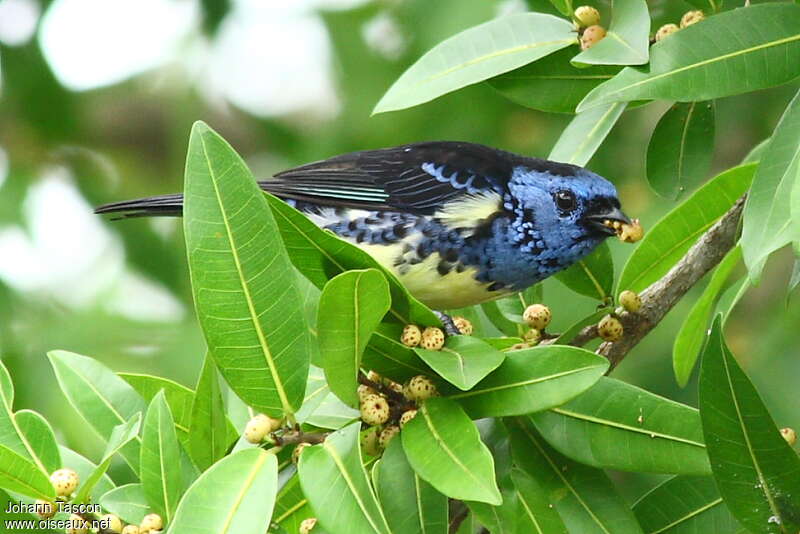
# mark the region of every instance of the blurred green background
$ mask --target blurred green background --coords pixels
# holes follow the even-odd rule
[[[120,371],[153,373],[193,386],[202,361],[204,345],[193,314],[180,222],[172,219],[110,222],[91,215],[92,206],[103,202],[180,191],[187,138],[192,122],[201,118],[226,137],[247,160],[257,176],[343,152],[425,140],[449,139],[478,142],[529,155],[546,156],[571,116],[535,112],[509,102],[484,83],[414,109],[371,117],[371,108],[402,71],[433,45],[462,29],[529,6],[520,0],[39,0],[0,0],[0,354],[16,383],[16,406],[39,410],[53,423],[62,442],[94,459],[100,455],[99,440],[87,432],[61,394],[46,358],[47,350],[58,348],[89,355]],[[783,251],[771,260],[760,287],[750,289],[729,324],[727,341],[760,390],[780,426],[800,427],[800,403],[797,398],[800,369],[800,301],[785,296],[793,265],[791,251]],[[675,205],[655,196],[645,183],[644,156],[651,130],[669,103],[656,103],[626,112],[588,167],[617,183],[626,212],[650,226]],[[771,132],[798,84],[718,101],[714,173],[734,165]],[[615,376],[674,399],[695,404],[696,382],[681,390],[675,385],[671,364],[672,340],[700,287],[695,289],[615,372]],[[552,281],[545,282],[545,301],[553,307],[555,330],[592,311],[595,304]],[[676,1],[650,2],[655,26],[677,20],[690,4]],[[611,245],[618,271],[634,247],[614,241]],[[619,475],[631,500],[648,480]],[[530,0],[530,6],[549,10],[547,2]],[[597,2],[605,15],[609,4]]]

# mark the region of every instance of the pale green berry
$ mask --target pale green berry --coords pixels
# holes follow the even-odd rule
[[[613,342],[617,341],[623,336],[623,327],[619,319],[611,315],[605,315],[598,324],[598,334],[604,341]]]
[[[122,522],[119,517],[113,514],[106,514],[101,517],[101,522],[104,526],[104,529],[109,532],[117,533],[121,533],[123,526]]]
[[[606,36],[606,32],[605,28],[599,25],[593,25],[586,28],[581,36],[580,41],[581,50],[587,50],[602,40]]]
[[[530,327],[540,331],[544,330],[550,323],[552,318],[552,314],[550,310],[546,305],[540,304],[532,304],[525,309],[523,313],[523,319]]]
[[[680,21],[680,28],[685,28],[698,22],[702,21],[705,17],[702,11],[698,10],[692,10],[685,13],[682,17]]]
[[[34,509],[37,515],[43,519],[49,519],[55,515],[56,511],[54,504],[51,502],[43,500],[36,500],[34,504]]]
[[[438,351],[445,345],[445,336],[443,331],[436,327],[428,327],[422,332],[419,346],[424,349]]]
[[[122,530],[122,534],[140,534],[140,530],[138,526],[134,525],[126,525]]]
[[[422,337],[422,333],[420,329],[417,325],[409,324],[404,327],[401,337],[401,342],[406,346],[411,347],[415,347],[419,345]]]
[[[525,342],[531,346],[537,345],[542,338],[541,331],[533,328],[524,334],[524,338]]]
[[[451,318],[453,322],[458,331],[463,335],[472,335],[473,331],[474,331],[472,323],[464,317],[459,316],[455,316]]]
[[[388,420],[390,413],[390,409],[387,400],[379,395],[367,395],[360,406],[361,420],[370,425],[379,425],[384,423]]]
[[[67,468],[62,468],[52,473],[50,477],[50,481],[54,488],[58,496],[69,496],[77,489],[79,482],[79,476],[74,470]]]
[[[789,427],[784,428],[780,429],[780,433],[789,445],[792,446],[797,442],[797,436],[795,430]]]
[[[378,427],[372,426],[360,434],[360,441],[362,449],[367,455],[374,456],[378,456],[381,452],[378,441],[380,429]]]
[[[409,380],[407,384],[404,387],[404,394],[408,400],[418,402],[423,401],[437,394],[436,386],[434,384],[429,378],[423,375],[417,375]]]
[[[163,526],[163,521],[160,515],[153,513],[151,514],[145,515],[141,522],[140,521],[139,529],[142,534],[148,533],[152,531],[158,531],[162,530]]]
[[[656,42],[659,42],[667,37],[672,34],[680,30],[680,28],[675,24],[670,23],[662,26],[656,31],[655,38]]]
[[[71,514],[68,520],[68,525],[65,531],[68,534],[85,534],[89,532],[89,525],[84,518],[79,515],[75,514]]]
[[[279,427],[280,421],[276,419],[273,419],[264,414],[258,414],[251,419],[250,419],[246,425],[243,436],[247,442],[254,444],[261,443],[268,434]]]
[[[620,293],[619,298],[619,302],[622,307],[627,311],[631,313],[636,313],[641,307],[642,302],[640,296],[636,293],[630,290],[625,290]]]
[[[576,8],[573,14],[574,20],[578,23],[579,27],[584,28],[591,26],[598,25],[600,22],[600,14],[598,10],[591,6],[582,5]]]
[[[404,412],[401,416],[399,420],[399,425],[401,429],[412,419],[417,415],[417,409],[411,409]]]
[[[298,530],[299,534],[309,534],[314,528],[317,522],[317,519],[313,517],[302,520]]]

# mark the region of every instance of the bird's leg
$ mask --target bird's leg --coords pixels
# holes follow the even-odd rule
[[[434,311],[434,314],[439,318],[443,325],[446,336],[453,336],[460,335],[460,332],[456,326],[452,318],[448,315],[443,312],[438,311]]]

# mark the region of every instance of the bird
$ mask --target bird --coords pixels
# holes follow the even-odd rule
[[[316,224],[364,250],[399,279],[412,295],[435,311],[453,310],[489,301],[522,291],[581,260],[630,219],[623,213],[615,186],[608,180],[580,166],[521,155],[479,144],[453,141],[431,141],[348,153],[278,172],[272,179],[257,182],[261,189],[281,199],[309,217]],[[150,216],[181,216],[183,197],[179,193],[118,202],[99,206],[94,213],[113,214],[118,218]]]

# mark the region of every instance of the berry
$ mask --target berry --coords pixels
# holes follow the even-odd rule
[[[657,31],[655,35],[655,41],[658,42],[662,40],[671,34],[678,32],[680,28],[675,24],[669,23],[671,24],[666,24],[660,27]]]
[[[419,345],[421,340],[422,333],[420,329],[417,325],[411,324],[407,324],[404,328],[400,339],[403,344],[408,347],[415,347]]]
[[[140,521],[139,530],[140,534],[148,534],[152,532],[160,531],[163,527],[163,521],[160,515],[154,513],[152,514],[145,515],[141,522]]]
[[[622,307],[627,311],[631,313],[636,313],[640,308],[642,303],[640,296],[636,293],[630,290],[626,290],[621,292],[619,296],[619,302]]]
[[[600,13],[595,7],[583,5],[576,8],[573,14],[574,20],[578,23],[579,27],[583,28],[600,24]]]
[[[304,449],[312,445],[306,442],[300,442],[295,448],[292,452],[292,463],[297,464]]]
[[[317,519],[313,517],[302,520],[298,530],[299,534],[309,534],[315,526],[317,522]]]
[[[693,10],[685,13],[682,17],[680,21],[680,28],[685,28],[698,22],[699,22],[705,18],[703,12],[699,10]]]
[[[79,515],[75,514],[71,514],[68,521],[68,525],[65,531],[68,534],[85,534],[89,532],[89,526],[87,522]]]
[[[367,374],[367,379],[374,383],[378,384],[382,383],[382,377],[377,372],[370,370]]]
[[[606,29],[599,25],[593,25],[586,28],[581,36],[580,40],[581,50],[587,50],[603,39],[606,35]]]
[[[163,526],[163,521],[160,515],[153,513],[145,516],[140,523],[139,528],[141,533],[148,533],[152,531],[158,531],[162,530]]]
[[[365,397],[369,395],[375,395],[378,393],[374,389],[366,385],[362,384],[357,387],[357,392],[360,402],[363,402]]]
[[[404,387],[404,394],[408,400],[417,402],[425,400],[437,394],[436,388],[433,382],[427,377],[423,375],[417,375],[409,380],[407,384]]]
[[[62,468],[52,473],[50,477],[50,481],[54,488],[58,496],[68,496],[72,494],[78,486],[79,482],[79,476],[74,470],[67,468]]]
[[[528,343],[522,342],[524,343],[517,343],[511,346],[507,349],[508,351],[521,350],[526,349],[531,347],[532,346]]]
[[[614,342],[620,339],[623,334],[623,327],[619,319],[611,315],[607,315],[602,318],[597,327],[599,336],[604,340],[610,342]]]
[[[122,533],[120,534],[140,534],[140,530],[138,526],[134,525],[127,525],[122,529]]]
[[[530,346],[534,346],[538,344],[541,339],[541,334],[540,330],[533,328],[524,334],[524,339],[526,343]]]
[[[36,500],[34,506],[35,511],[38,516],[43,519],[48,519],[54,516],[56,512],[54,504],[52,502],[41,500]]]
[[[367,395],[360,406],[361,420],[370,425],[379,425],[384,423],[388,420],[390,413],[389,405],[386,399],[378,395]]]
[[[101,517],[101,522],[105,525],[104,530],[109,532],[120,533],[123,527],[122,522],[119,517],[113,514],[106,514]]]
[[[438,351],[444,346],[445,338],[443,331],[436,327],[427,327],[422,333],[419,346],[424,349]]]
[[[411,409],[404,412],[401,416],[399,420],[399,425],[401,429],[412,419],[417,415],[417,409]]]
[[[550,309],[546,306],[541,304],[533,304],[526,308],[523,314],[523,319],[530,327],[540,331],[545,329],[550,323],[552,316]]]
[[[389,443],[400,431],[400,427],[396,425],[389,425],[380,432],[379,439],[379,445],[383,450],[387,447]]]
[[[472,323],[467,319],[460,316],[452,317],[453,322],[459,332],[463,335],[472,335],[473,331],[474,331]]]
[[[403,385],[394,381],[386,379],[386,387],[391,390],[397,393],[402,393],[403,391]]]
[[[640,223],[639,219],[635,219],[629,224],[622,224],[619,228],[617,236],[620,240],[627,243],[633,243],[641,240],[644,234],[644,230]]]
[[[278,419],[274,419],[264,414],[258,414],[248,421],[243,434],[246,441],[253,444],[261,443],[268,434],[276,429],[280,426],[280,422]]]
[[[377,456],[380,454],[380,450],[378,441],[379,433],[379,429],[373,426],[368,428],[368,429],[360,434],[360,441],[362,449],[365,453],[371,456]]]
[[[797,442],[797,436],[795,430],[786,426],[785,428],[780,429],[780,433],[789,445],[792,446]]]

